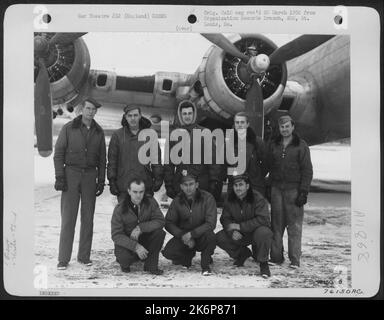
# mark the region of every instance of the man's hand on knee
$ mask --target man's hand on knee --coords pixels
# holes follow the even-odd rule
[[[235,241],[241,240],[243,236],[242,235],[239,231],[235,230],[236,231],[233,231],[232,235],[232,239]]]
[[[191,234],[192,233],[188,232],[184,234],[181,239],[182,239],[183,243],[187,245],[187,244],[192,238]]]
[[[193,238],[192,238],[185,244],[191,249],[193,249],[194,245],[195,247],[195,242]]]
[[[148,252],[143,246],[138,243],[137,244],[135,250],[135,251],[138,256],[140,260],[143,260],[147,258]]]

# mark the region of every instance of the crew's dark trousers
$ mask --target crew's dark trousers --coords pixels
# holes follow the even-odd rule
[[[288,255],[291,262],[300,265],[301,249],[302,225],[304,212],[303,207],[298,207],[295,203],[298,193],[296,189],[283,190],[276,187],[272,187],[271,200],[271,216],[272,230],[274,235],[271,250],[271,260],[274,262],[281,262],[284,260],[283,251],[284,251],[283,244],[283,237],[285,229],[287,227],[288,239]]]
[[[138,241],[148,252],[147,258],[144,261],[144,270],[149,271],[158,269],[159,255],[160,251],[163,245],[164,240],[166,232],[162,229],[157,229],[152,232],[146,233],[142,233],[139,237]],[[122,268],[127,268],[134,262],[139,260],[139,256],[135,252],[121,246],[115,245],[115,250],[114,250],[117,262],[121,265]]]
[[[95,208],[96,196],[95,197],[96,189],[97,169],[83,169],[70,167],[66,167],[65,172],[68,190],[62,193],[61,200],[61,226],[58,262],[68,263],[71,258],[75,229],[79,206],[80,198],[81,200],[81,221],[79,246],[77,258],[82,261],[86,261],[90,259],[90,255],[92,243],[93,231],[93,220]]]
[[[191,249],[183,243],[181,239],[174,237],[168,241],[162,253],[164,257],[178,264],[188,265],[187,266],[191,265],[191,260],[196,255],[196,251],[201,252],[201,265],[202,269],[209,267],[210,262],[216,246],[216,239],[215,235],[212,231],[208,231],[198,238],[194,238],[195,243],[195,247]]]
[[[254,259],[258,262],[266,262],[269,258],[269,254],[271,246],[273,234],[269,227],[263,226],[259,226],[254,232],[245,234],[243,235],[242,239],[236,241],[232,239],[230,235],[223,230],[219,231],[216,235],[217,245],[222,249],[228,253],[231,258],[235,259],[239,258],[239,256],[248,252],[250,253],[250,250],[247,246],[251,244],[252,246],[252,255]]]

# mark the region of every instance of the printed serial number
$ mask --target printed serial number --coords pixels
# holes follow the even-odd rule
[[[60,294],[61,293],[57,291],[53,291],[41,290],[40,292],[39,290],[39,295],[42,295],[55,296]]]
[[[236,313],[236,305],[189,305],[189,314],[192,315],[197,315],[202,314],[207,315],[220,314],[218,315],[227,314],[231,314],[235,315]]]
[[[359,294],[359,295],[363,294],[363,291],[360,289],[333,289],[325,288],[323,293],[326,294]]]

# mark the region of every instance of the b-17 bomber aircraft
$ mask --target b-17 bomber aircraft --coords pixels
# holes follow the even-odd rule
[[[103,105],[98,116],[103,127],[103,117],[108,118],[108,112],[113,112],[116,130],[119,126],[123,108],[127,103],[140,105],[143,115],[150,119],[155,129],[159,130],[161,120],[173,122],[180,101],[187,99],[193,102],[198,108],[197,123],[210,129],[231,127],[234,114],[240,111],[247,111],[251,116],[251,126],[258,136],[267,138],[274,129],[276,117],[288,111],[295,122],[296,131],[311,145],[350,137],[350,45],[349,36],[341,35],[303,35],[279,47],[266,36],[259,34],[239,34],[228,36],[221,34],[201,34],[212,43],[194,74],[174,72],[157,72],[153,75],[132,77],[120,75],[113,71],[91,70],[89,51],[82,37],[85,33],[34,33],[35,106],[35,125],[38,151],[41,156],[48,157],[52,152],[52,119],[63,113],[63,108],[72,113],[79,103],[87,97],[92,97]],[[135,49],[133,45],[126,54]]]

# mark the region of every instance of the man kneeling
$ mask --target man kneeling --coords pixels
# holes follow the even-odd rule
[[[115,245],[115,254],[117,262],[119,263],[123,272],[130,272],[130,265],[139,259],[144,261],[144,270],[152,274],[160,275],[164,272],[158,268],[159,254],[163,244],[165,236],[165,232],[162,228],[164,227],[165,221],[164,217],[155,199],[145,195],[145,185],[143,180],[139,179],[135,179],[129,183],[128,190],[128,196],[115,207],[111,222],[111,229],[112,239]]]
[[[216,246],[215,235],[213,231],[215,229],[217,220],[217,211],[215,199],[211,194],[203,190],[198,189],[197,177],[183,169],[180,187],[182,191],[175,197],[170,206],[166,215],[166,230],[174,236],[166,245],[162,252],[165,258],[172,260],[173,264],[178,265],[182,265],[188,268],[191,266],[191,262],[197,251],[201,251],[201,266],[203,275],[210,275],[211,271],[209,265],[212,261],[212,255]]]
[[[247,174],[232,177],[233,187],[233,191],[229,194],[228,199],[224,205],[222,215],[220,219],[223,229],[216,234],[217,245],[229,254],[235,260],[233,264],[239,267],[243,266],[246,259],[252,255],[255,260],[260,263],[260,269],[262,277],[266,278],[270,276],[270,272],[268,264],[268,259],[273,235],[270,229],[270,223],[269,212],[267,202],[260,193],[251,191]],[[252,244],[252,252],[247,246]]]

